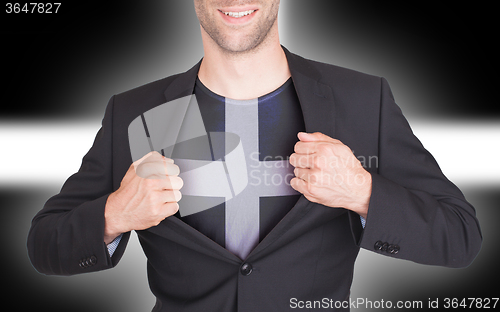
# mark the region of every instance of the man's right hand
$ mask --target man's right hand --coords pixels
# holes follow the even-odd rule
[[[133,230],[143,230],[158,225],[161,221],[177,212],[179,207],[177,202],[181,199],[181,194],[179,190],[183,185],[182,179],[178,176],[180,172],[178,166],[174,164],[174,161],[161,155],[156,152],[151,152],[135,162],[130,166],[120,185],[119,189],[109,195],[105,208],[105,218],[104,241],[107,245],[121,234]]]

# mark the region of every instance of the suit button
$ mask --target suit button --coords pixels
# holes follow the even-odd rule
[[[95,256],[91,256],[89,259],[90,265],[92,265],[92,266],[96,264],[97,262],[97,258]]]
[[[387,251],[387,250],[389,246],[390,245],[386,242],[384,243],[383,244],[380,250],[383,251]]]
[[[389,245],[388,250],[389,253],[392,254],[397,254],[399,252],[400,248],[398,245]]]
[[[387,252],[391,254],[395,253],[394,252],[394,245],[390,244],[387,249]]]
[[[83,260],[80,260],[79,265],[81,268],[85,268],[88,267],[88,264],[87,264],[85,259],[81,259]]]
[[[240,269],[240,273],[245,276],[247,276],[251,274],[253,270],[253,269],[252,265],[248,263],[244,263],[241,267]]]
[[[383,242],[379,241],[377,241],[374,246],[375,250],[381,250],[383,245]]]

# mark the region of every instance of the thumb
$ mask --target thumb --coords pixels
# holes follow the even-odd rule
[[[339,142],[339,141],[319,132],[311,133],[299,132],[298,135],[299,140],[305,142],[315,142],[313,141],[322,142],[330,142],[335,143]]]

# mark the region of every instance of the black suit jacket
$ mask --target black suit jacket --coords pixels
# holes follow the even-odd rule
[[[157,226],[137,233],[148,260],[148,275],[151,288],[158,301],[153,311],[282,311],[290,309],[290,299],[307,300],[331,299],[340,301],[348,299],[355,260],[360,247],[392,257],[428,264],[455,267],[468,266],[479,252],[482,239],[474,208],[466,201],[460,190],[443,175],[436,162],[416,138],[395,102],[385,79],[305,59],[285,50],[292,77],[300,102],[307,131],[324,133],[348,145],[371,173],[373,183],[366,228],[362,228],[359,216],[342,208],[332,208],[313,203],[302,197],[282,220],[243,261],[174,216],[167,218]],[[35,269],[44,274],[70,275],[113,268],[123,255],[130,233],[124,235],[114,255],[110,257],[103,242],[104,210],[108,195],[117,189],[132,161],[129,148],[127,129],[131,121],[142,113],[163,103],[192,94],[200,63],[185,73],[163,79],[112,97],[107,107],[101,128],[92,147],[83,160],[80,170],[68,179],[59,194],[49,199],[42,210],[34,217],[28,239],[29,256]]]

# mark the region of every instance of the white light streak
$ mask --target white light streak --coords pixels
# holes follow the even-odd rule
[[[0,186],[14,186],[55,184],[62,185],[67,178],[79,169],[82,158],[92,145],[95,136],[100,126],[98,122],[30,122],[26,121],[12,122],[1,121],[0,126]],[[500,121],[483,122],[477,121],[416,121],[411,123],[413,131],[423,144],[435,157],[444,173],[452,181],[461,186],[500,185]]]

